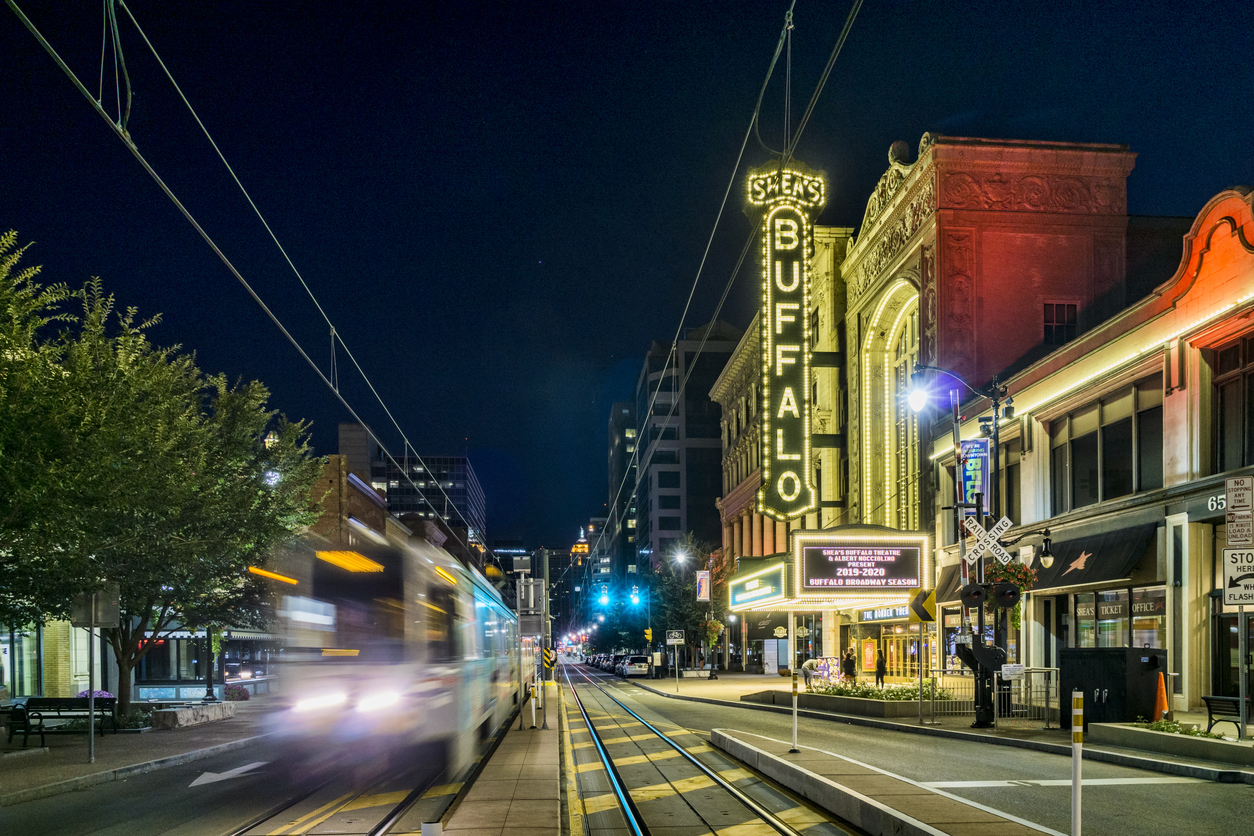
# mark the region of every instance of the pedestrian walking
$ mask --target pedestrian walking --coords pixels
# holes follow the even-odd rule
[[[811,690],[812,679],[817,670],[819,663],[817,659],[810,657],[802,664],[801,668],[804,679],[804,683],[807,691]]]
[[[851,684],[856,681],[856,660],[852,648],[846,651],[841,663],[842,673],[845,679]]]
[[[877,651],[877,658],[875,674],[876,674],[876,686],[882,688],[884,685],[884,680],[887,670],[886,661],[882,649]]]

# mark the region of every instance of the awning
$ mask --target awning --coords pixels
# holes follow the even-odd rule
[[[960,564],[955,564],[948,566],[942,567],[936,588],[935,600],[937,604],[954,602],[958,601],[958,593],[961,583]]]
[[[1127,578],[1140,561],[1155,536],[1157,524],[1153,523],[1052,542],[1053,564],[1049,569],[1041,567],[1037,568],[1038,580],[1031,591],[1087,585]]]

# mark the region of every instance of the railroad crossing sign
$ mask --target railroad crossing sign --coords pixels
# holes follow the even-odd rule
[[[1227,542],[1230,547],[1254,547],[1254,476],[1230,477],[1226,481],[1225,497],[1226,501],[1226,530]]]
[[[930,623],[935,621],[936,607],[935,590],[921,589],[911,589],[912,597],[909,609],[909,623]]]
[[[1222,550],[1224,606],[1254,605],[1254,548],[1226,548]]]
[[[1003,516],[991,529],[985,530],[975,517],[966,517],[963,522],[964,527],[968,533],[976,538],[975,548],[967,552],[966,559],[968,563],[973,563],[978,560],[986,553],[991,552],[996,559],[1005,566],[1012,560],[1012,556],[1002,547],[998,541],[1001,535],[1010,528],[1012,523],[1007,517]]]
[[[678,646],[684,644],[685,632],[682,630],[666,630],[666,646]]]
[[[556,655],[550,647],[543,650],[543,658],[545,667],[548,669],[554,668],[556,661]]]

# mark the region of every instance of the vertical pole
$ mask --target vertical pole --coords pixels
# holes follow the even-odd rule
[[[798,670],[794,667],[792,670],[792,747],[789,751],[791,753],[799,753],[798,740]]]
[[[918,718],[920,725],[923,721],[923,660],[924,656],[923,651],[923,623],[920,619],[919,626],[919,635],[917,651],[919,695]]]
[[[1082,745],[1083,739],[1083,691],[1072,691],[1072,698],[1073,707],[1072,714],[1072,798],[1071,821],[1071,836],[1081,836]]]
[[[676,693],[679,694],[679,681],[680,677],[679,672],[679,647],[677,644],[674,649],[674,665],[676,680]]]
[[[95,719],[94,704],[95,680],[94,676],[95,654],[95,638],[94,627],[96,619],[96,595],[93,591],[91,595],[89,630],[89,651],[88,668],[89,674],[88,691],[89,695],[88,750],[88,764],[94,763],[94,723]]]
[[[542,729],[547,731],[547,684],[549,680],[549,670],[545,654],[552,648],[551,626],[550,619],[549,600],[551,593],[549,554],[548,549],[542,549],[544,578],[543,595],[543,643],[541,658],[541,673],[543,689],[541,693]]]
[[[1238,610],[1239,698],[1240,739],[1245,739],[1247,735],[1248,709],[1247,709],[1249,669],[1248,620],[1244,605],[1239,605]]]

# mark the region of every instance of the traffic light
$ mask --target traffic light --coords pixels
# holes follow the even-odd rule
[[[600,595],[598,600],[600,605],[608,605],[608,585],[602,585]]]
[[[646,628],[644,631],[646,641],[651,642],[652,640],[652,632],[653,632],[651,628]]]
[[[638,605],[640,602],[640,598],[638,590],[638,586],[633,586],[631,594],[631,601],[633,605]]]

